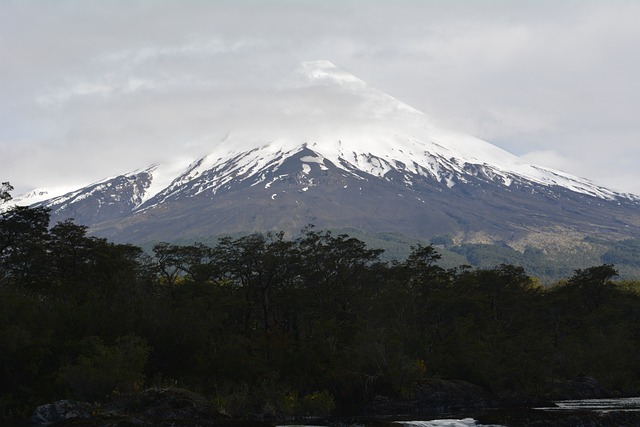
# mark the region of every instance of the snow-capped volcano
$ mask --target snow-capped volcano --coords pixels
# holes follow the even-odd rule
[[[489,143],[469,135],[441,127],[433,119],[324,60],[298,65],[288,86],[279,90],[282,96],[274,100],[268,123],[247,121],[242,129],[233,129],[205,155],[187,165],[179,163],[158,165],[113,177],[41,203],[52,208],[55,220],[70,217],[93,228],[94,232],[122,240],[166,239],[219,234],[232,231],[298,230],[310,222],[323,227],[355,227],[370,231],[397,231],[427,238],[444,233],[464,238],[481,232],[495,239],[515,238],[536,229],[560,227],[585,233],[640,234],[640,205],[638,197],[616,192],[562,172],[530,164]]]

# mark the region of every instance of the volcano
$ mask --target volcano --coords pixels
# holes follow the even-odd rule
[[[481,139],[440,126],[437,121],[324,60],[301,63],[293,73],[293,84],[283,91],[282,99],[274,100],[270,124],[255,125],[248,116],[245,127],[231,130],[224,139],[213,144],[208,154],[195,159],[189,164],[155,164],[109,178],[57,196],[45,191],[35,192],[37,198],[17,197],[15,203],[50,207],[54,222],[70,218],[89,227],[92,234],[121,242],[140,242],[157,240],[194,239],[228,233],[278,231],[295,233],[309,224],[328,229],[356,229],[367,233],[394,232],[425,239],[446,235],[460,242],[510,242],[535,241],[534,236],[606,236],[610,238],[640,237],[640,197],[620,193],[560,171],[531,164]]]

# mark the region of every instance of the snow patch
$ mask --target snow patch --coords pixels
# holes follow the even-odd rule
[[[453,188],[451,187],[455,186],[455,182],[450,178],[446,178],[445,181],[445,185],[449,188]]]
[[[301,163],[302,162],[309,163],[314,163],[323,164],[324,162],[324,158],[320,156],[319,157],[309,156],[304,156],[300,158]]]

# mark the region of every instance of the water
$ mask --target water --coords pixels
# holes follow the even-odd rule
[[[559,416],[565,412],[568,414],[572,412],[581,413],[589,412],[603,414],[613,411],[619,411],[640,412],[640,397],[635,397],[631,398],[599,399],[568,400],[553,402],[557,405],[553,407],[543,407],[530,409],[526,411],[542,411],[555,414]],[[459,419],[446,419],[403,421],[395,421],[391,424],[395,424],[399,427],[504,427],[503,425],[493,424],[482,424],[473,418],[463,418]],[[312,427],[310,426],[295,426],[290,425],[278,427]],[[517,418],[517,414],[511,414],[510,418]],[[548,418],[541,416],[540,420]],[[316,427],[326,427],[324,426],[313,426]]]
[[[569,400],[554,402],[558,407],[538,408],[537,409],[553,411],[568,411],[583,410],[599,412],[603,413],[613,411],[640,411],[640,397],[635,397],[631,398],[594,399],[573,400]]]
[[[408,421],[394,422],[406,427],[501,427],[503,426],[494,425],[478,424],[476,420],[471,418],[466,418],[464,419],[444,419],[425,421]]]
[[[400,427],[504,427],[502,426],[496,425],[478,424],[476,420],[472,418],[465,418],[463,419],[442,419],[423,421],[396,421],[392,424],[396,424]],[[276,426],[279,427],[327,427],[325,426],[300,426],[289,425],[285,426]]]

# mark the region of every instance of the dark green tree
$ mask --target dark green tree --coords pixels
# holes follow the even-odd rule
[[[292,286],[296,279],[296,269],[297,261],[293,242],[284,240],[284,233],[273,234],[268,233],[265,235],[255,234],[235,239],[227,237],[221,239],[212,253],[212,262],[218,264],[225,273],[220,274],[217,279],[224,281],[230,281],[242,291],[245,301],[245,330],[261,327],[265,332],[275,325],[281,325],[285,319],[280,315],[284,314],[273,303],[273,295],[281,293],[284,288]]]
[[[507,264],[503,264],[493,269],[485,270],[480,270],[476,273],[478,277],[478,286],[484,294],[495,319],[511,322],[518,313],[519,309],[518,304],[520,302],[524,303],[523,299],[526,290],[532,286],[533,282],[522,267]]]
[[[153,250],[158,269],[163,280],[170,286],[175,285],[178,280],[185,277],[193,281],[205,281],[211,276],[211,271],[205,268],[209,262],[211,249],[202,244],[196,244],[188,246],[175,245],[165,242],[160,242],[153,247]]]
[[[79,282],[85,281],[93,272],[92,270],[93,264],[91,260],[94,254],[94,249],[96,245],[96,239],[87,237],[87,227],[73,223],[73,219],[69,219],[62,222],[60,222],[50,229],[47,247],[53,275],[57,285],[68,287],[71,286],[77,286]]]
[[[607,291],[611,289],[611,279],[619,274],[612,264],[604,264],[599,266],[590,267],[586,269],[581,269],[575,270],[575,274],[568,280],[568,286],[579,290],[584,308],[589,312],[598,309],[603,303],[607,295]]]
[[[9,182],[2,182],[0,185],[0,203],[8,201],[12,199],[10,192],[14,189]]]
[[[34,208],[18,206],[0,214],[0,284],[15,283],[26,285],[44,284],[49,272],[46,245],[49,238],[48,229],[50,217],[48,208]]]

